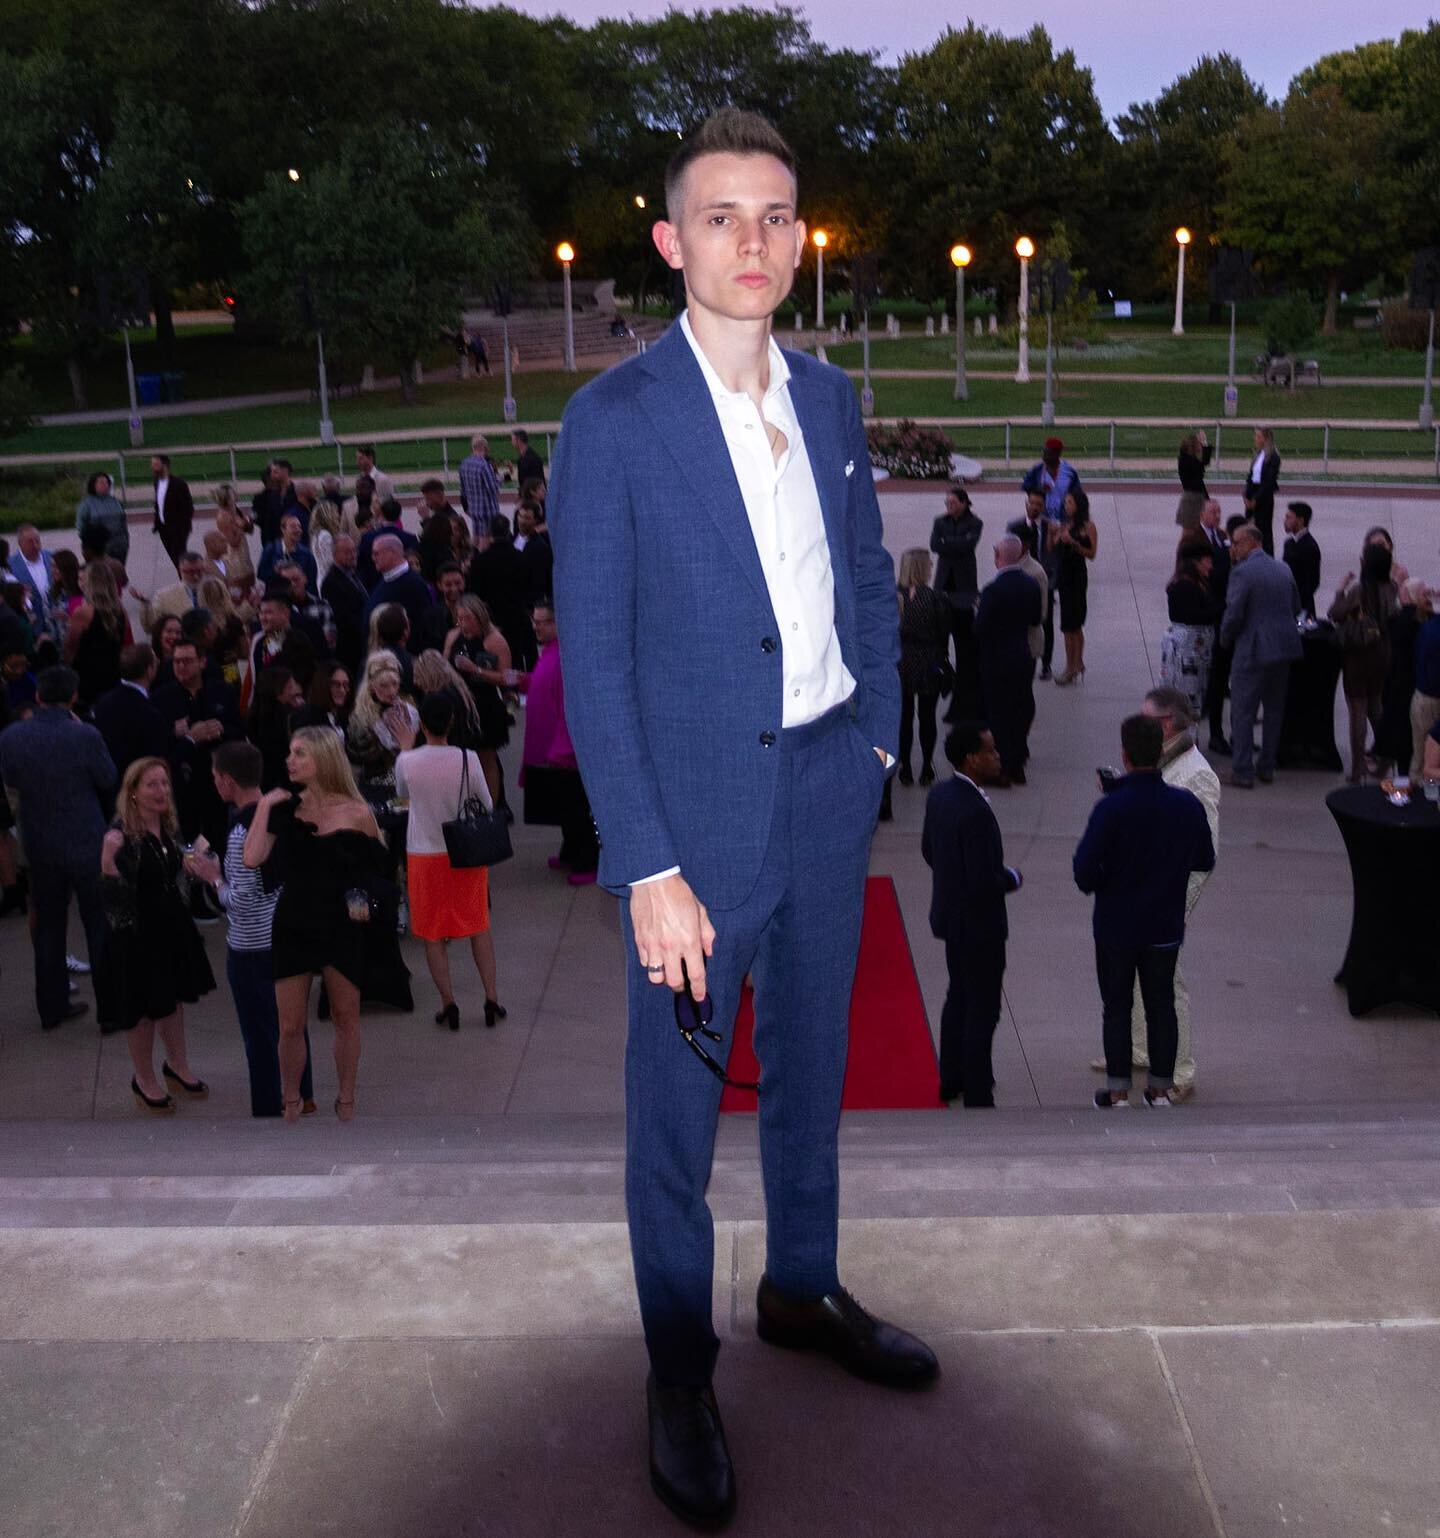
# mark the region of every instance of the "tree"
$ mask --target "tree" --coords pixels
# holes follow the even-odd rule
[[[1187,256],[1187,272],[1195,292],[1202,292],[1209,265],[1210,241],[1217,231],[1221,178],[1226,156],[1243,120],[1270,104],[1262,88],[1248,76],[1238,58],[1223,53],[1201,58],[1192,69],[1178,77],[1151,102],[1134,104],[1117,118],[1118,151],[1110,183],[1114,221],[1105,270],[1114,274],[1112,285],[1140,295],[1164,294],[1172,284],[1176,258],[1174,231],[1184,225],[1196,236]]]
[[[1013,241],[1022,232],[1040,240],[1059,218],[1068,222],[1080,252],[1098,243],[1104,219],[1102,178],[1110,140],[1089,71],[1079,66],[1071,50],[1055,51],[1045,30],[1037,26],[1022,38],[1008,38],[969,23],[963,31],[949,29],[928,52],[905,56],[899,65],[897,131],[886,192],[892,205],[905,209],[904,247],[890,250],[890,271],[920,294],[936,294],[949,282],[945,253],[963,234],[976,252],[974,277],[1010,288],[1016,283]]]
[[[1379,116],[1349,107],[1335,87],[1326,85],[1307,96],[1293,91],[1282,105],[1252,115],[1243,125],[1228,158],[1220,233],[1228,242],[1257,250],[1267,275],[1295,286],[1320,285],[1325,291],[1324,332],[1337,330],[1341,282],[1367,279],[1394,258],[1397,238],[1394,177],[1385,150],[1385,128]]]
[[[387,130],[343,144],[338,162],[302,174],[298,182],[277,173],[240,210],[247,265],[238,288],[242,306],[276,326],[287,341],[300,342],[322,329],[330,353],[352,367],[373,359],[399,372],[406,401],[415,399],[411,366],[420,351],[457,326],[466,296],[492,284],[499,272],[523,264],[529,243],[524,217],[506,205],[497,218],[473,169],[403,131]],[[359,211],[379,208],[384,214],[362,221]]]

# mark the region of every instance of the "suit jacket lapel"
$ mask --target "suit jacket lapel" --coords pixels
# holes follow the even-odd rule
[[[749,580],[768,603],[768,591],[743,499],[715,408],[699,366],[677,322],[645,356],[650,378],[642,393],[642,405],[656,426],[656,435],[674,461],[690,489],[694,502],[716,525]]]

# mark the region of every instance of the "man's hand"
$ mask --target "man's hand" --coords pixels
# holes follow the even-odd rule
[[[706,989],[705,958],[713,954],[715,931],[704,908],[680,874],[630,887],[630,913],[638,957],[650,982],[665,985],[677,992],[683,991],[687,972],[693,998],[703,999]]]

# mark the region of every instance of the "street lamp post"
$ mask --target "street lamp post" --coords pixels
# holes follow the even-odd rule
[[[1236,302],[1232,299],[1230,303],[1230,320],[1227,385],[1224,394],[1224,415],[1234,418],[1238,412],[1238,388],[1236,382],[1236,319],[1237,309]]]
[[[1171,333],[1176,336],[1184,336],[1183,313],[1186,249],[1192,240],[1191,230],[1183,226],[1176,229],[1175,238],[1178,249],[1177,276],[1174,321]]]
[[[563,278],[563,294],[565,325],[564,368],[565,372],[574,372],[576,368],[574,337],[571,276],[571,265],[575,258],[575,248],[566,240],[557,246],[555,255],[562,264]]]
[[[958,401],[968,401],[968,386],[965,369],[965,271],[972,259],[971,249],[963,244],[957,244],[950,250],[950,257],[956,273],[956,369],[954,389],[954,399]]]
[[[817,334],[823,329],[824,321],[824,253],[828,243],[828,233],[822,228],[817,228],[812,233],[811,238],[816,250],[816,298],[815,329]]]
[[[1436,316],[1436,308],[1432,305],[1429,310],[1429,320],[1423,393],[1419,414],[1419,426],[1425,430],[1434,427],[1435,416],[1432,400],[1432,386]]]
[[[328,383],[323,343],[323,333],[317,327],[316,334],[319,396],[321,413],[319,425],[319,433],[322,443],[328,446],[334,444],[334,427],[329,411]]]
[[[135,373],[131,349],[129,328],[128,324],[122,324],[130,413],[128,421],[130,443],[132,448],[143,446],[144,438],[143,420],[139,410]]]
[[[1030,382],[1028,320],[1029,298],[1029,262],[1036,252],[1034,242],[1027,236],[1022,236],[1015,243],[1015,251],[1020,260],[1020,283],[1018,313],[1019,335],[1019,351],[1017,372],[1015,377],[1018,384]]]

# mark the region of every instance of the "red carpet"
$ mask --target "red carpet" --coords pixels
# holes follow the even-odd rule
[[[888,876],[867,879],[859,958],[850,1009],[848,1062],[842,1105],[845,1110],[938,1109],[938,1066],[923,1001],[893,882]],[[747,985],[738,1012],[728,1070],[731,1078],[753,1081],[761,1076],[752,1041],[754,1020],[752,992]],[[726,1112],[755,1112],[756,1094],[725,1088],[720,1109]]]

